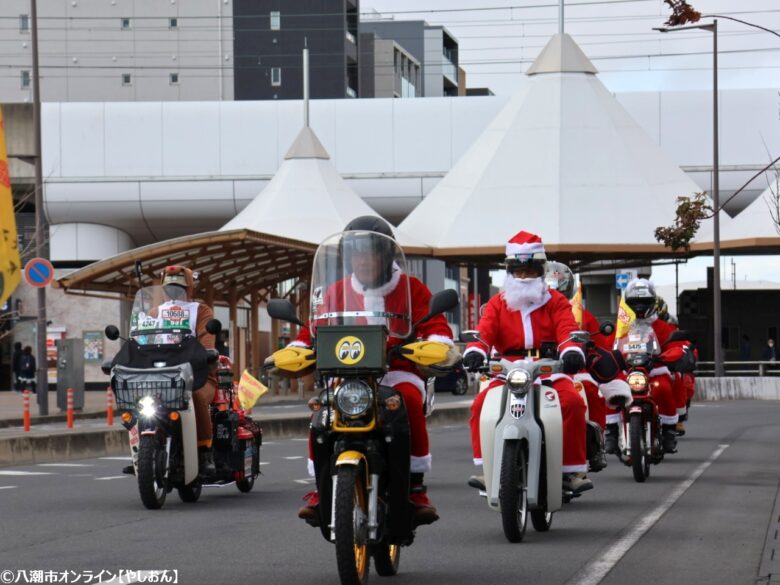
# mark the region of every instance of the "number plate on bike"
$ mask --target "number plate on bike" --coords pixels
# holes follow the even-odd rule
[[[518,397],[511,393],[510,394],[510,412],[513,418],[518,419],[522,417],[525,412],[526,408],[527,399],[527,395],[522,397]]]

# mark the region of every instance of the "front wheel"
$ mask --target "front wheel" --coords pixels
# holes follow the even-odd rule
[[[465,395],[468,390],[468,379],[464,376],[459,376],[456,381],[455,385],[452,391],[452,395]]]
[[[503,529],[507,540],[514,543],[521,542],[524,536],[526,528],[528,511],[527,494],[527,462],[524,450],[518,441],[505,441],[503,453],[500,478],[499,499]]]
[[[381,576],[393,576],[397,574],[400,562],[401,549],[400,545],[381,543],[372,547],[372,553],[377,574]]]
[[[632,470],[635,481],[644,483],[649,475],[649,461],[647,456],[645,424],[643,420],[642,413],[637,412],[630,415],[629,426],[629,441]]]
[[[348,465],[343,465],[338,468],[336,494],[335,517],[335,543],[338,571],[342,585],[363,585],[367,582],[369,565],[367,488],[361,468]]]
[[[166,496],[165,473],[167,462],[166,452],[155,436],[149,435],[143,435],[140,439],[137,464],[139,493],[143,504],[149,509],[159,509],[163,506]]]

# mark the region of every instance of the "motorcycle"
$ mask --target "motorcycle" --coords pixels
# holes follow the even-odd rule
[[[544,342],[539,350],[523,350],[520,361],[513,351],[508,356],[492,355],[479,370],[490,378],[502,380],[505,385],[498,391],[491,391],[485,399],[480,418],[480,431],[486,499],[490,509],[500,512],[504,534],[509,542],[517,543],[523,541],[529,514],[533,527],[541,533],[550,529],[554,512],[559,511],[564,503],[579,495],[562,489],[563,434],[562,412],[558,395],[549,382],[539,378],[563,372],[555,342]],[[480,341],[477,331],[465,331],[462,336],[463,341]],[[577,332],[569,339],[584,344],[588,339],[587,332]]]
[[[166,301],[165,287],[151,286],[139,289],[135,297],[130,319],[129,336],[112,362],[103,365],[103,372],[111,376],[111,386],[122,425],[128,430],[131,457],[142,503],[149,509],[160,509],[164,504],[167,494],[176,488],[182,502],[198,501],[203,485],[225,485],[235,481],[240,492],[250,492],[259,473],[259,451],[262,440],[262,430],[237,404],[231,372],[228,378],[224,366],[219,370],[220,383],[216,395],[221,399],[210,407],[214,431],[213,444],[216,473],[205,477],[199,473],[196,428],[192,391],[206,383],[209,369],[217,366],[219,356],[216,350],[206,350],[189,327],[187,301]],[[110,325],[104,330],[110,340],[120,339],[118,327]],[[220,321],[213,319],[207,325],[207,332],[216,335],[221,329]]]
[[[650,323],[635,319],[625,337],[615,340],[615,347],[623,356],[627,369],[627,381],[633,398],[629,406],[617,405],[621,420],[618,426],[618,457],[622,463],[632,468],[633,476],[637,482],[644,482],[650,476],[650,464],[658,465],[664,459],[664,450],[661,443],[662,429],[658,407],[651,393],[650,375],[657,357],[660,353],[660,345]]]
[[[431,298],[428,315],[416,323],[412,322],[407,279],[402,279],[398,285],[408,288],[401,304],[382,310],[364,308],[340,287],[351,276],[345,268],[343,234],[336,234],[321,244],[314,257],[311,293],[310,321],[307,326],[297,318],[294,307],[284,299],[269,300],[268,311],[272,318],[291,322],[311,330],[313,349],[291,346],[275,353],[272,366],[286,372],[303,372],[315,367],[321,394],[308,402],[312,411],[311,432],[315,477],[320,500],[318,522],[323,537],[334,544],[339,577],[343,585],[361,585],[367,582],[371,557],[378,575],[389,576],[397,574],[400,562],[401,547],[411,545],[415,536],[414,508],[410,501],[410,439],[408,418],[402,396],[394,388],[380,383],[390,363],[401,358],[426,366],[442,362],[450,346],[434,341],[415,342],[410,337],[417,325],[456,306],[459,298],[454,290],[442,291]],[[391,238],[385,238],[385,245],[394,252],[395,264],[404,272],[404,255]]]

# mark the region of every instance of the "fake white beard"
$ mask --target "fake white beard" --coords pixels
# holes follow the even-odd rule
[[[540,303],[543,299],[545,288],[545,284],[543,278],[539,277],[533,278],[517,278],[508,274],[504,283],[504,294],[507,305],[510,309],[521,310],[529,306]]]

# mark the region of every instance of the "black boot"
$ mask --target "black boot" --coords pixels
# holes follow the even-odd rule
[[[201,475],[206,476],[214,475],[216,471],[215,466],[213,452],[212,448],[199,447],[198,452],[199,471]]]
[[[124,474],[135,475],[135,470],[134,465],[131,464],[122,468],[122,473]]]
[[[606,454],[618,454],[618,423],[611,423],[606,425],[604,449]]]
[[[677,445],[676,436],[677,436],[675,424],[666,425],[665,423],[662,427],[662,446],[665,453],[673,454],[677,452],[676,445]]]

